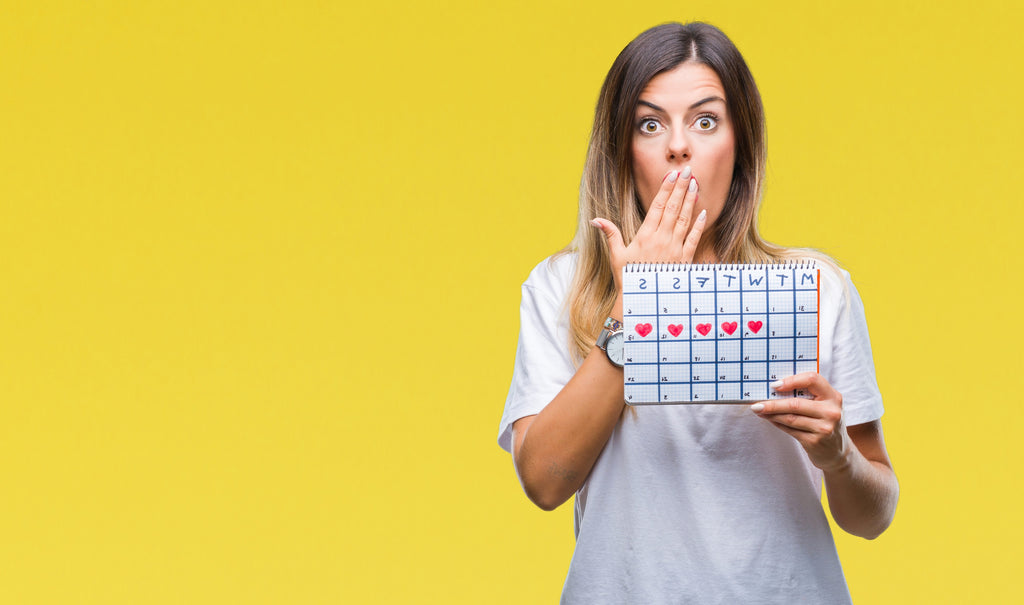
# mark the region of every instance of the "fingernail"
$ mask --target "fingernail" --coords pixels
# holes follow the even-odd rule
[[[751,411],[755,412],[759,412],[763,411],[765,407],[763,403],[756,403],[750,406]]]
[[[591,225],[595,227],[600,228],[601,226],[600,222],[596,219],[592,219],[590,222]]]
[[[679,175],[679,171],[673,171],[669,173],[668,177],[668,181],[671,183],[677,182],[676,181]]]
[[[698,185],[696,179],[691,179],[689,185],[689,191],[692,192],[696,192],[698,187]]]
[[[686,166],[681,173],[680,176],[685,179],[690,178],[691,174],[691,168],[690,166]]]
[[[706,219],[706,215],[707,213],[706,208],[699,213],[697,220],[699,222],[704,222]]]
[[[782,387],[783,383],[782,379],[769,384],[770,388],[775,389]]]

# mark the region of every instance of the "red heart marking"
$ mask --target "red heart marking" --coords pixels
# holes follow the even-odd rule
[[[706,336],[710,331],[712,327],[712,324],[698,324],[696,327],[697,331],[702,335]]]
[[[652,332],[653,326],[648,323],[643,324],[637,324],[635,327],[636,332],[642,337],[645,337]]]
[[[732,335],[738,327],[738,322],[722,322],[722,328],[727,334]]]
[[[667,326],[668,331],[675,337],[678,337],[682,331],[684,327],[682,324],[678,324],[672,325],[671,324]]]
[[[748,326],[755,334],[759,332],[763,325],[762,321],[749,321]]]

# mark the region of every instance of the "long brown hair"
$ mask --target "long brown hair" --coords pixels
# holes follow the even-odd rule
[[[697,22],[688,24],[670,23],[657,26],[640,34],[621,51],[604,80],[598,99],[580,190],[578,223],[575,238],[563,252],[578,253],[576,270],[568,298],[571,341],[569,347],[578,363],[589,352],[617,296],[605,236],[589,222],[599,216],[617,224],[627,246],[643,222],[643,211],[632,174],[632,143],[635,113],[640,95],[652,78],[687,61],[702,63],[717,73],[725,92],[728,115],[732,118],[736,152],[732,180],[722,214],[701,238],[710,238],[718,262],[768,262],[785,258],[814,257],[830,262],[824,255],[810,250],[789,250],[764,241],[757,230],[757,214],[762,196],[766,163],[764,111],[761,98],[751,73],[739,51],[724,33],[709,24]]]

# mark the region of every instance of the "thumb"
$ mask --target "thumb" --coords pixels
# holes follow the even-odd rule
[[[591,221],[591,224],[601,230],[606,237],[609,248],[610,256],[613,258],[619,257],[625,246],[620,232],[616,225],[610,221],[602,218],[596,218]]]

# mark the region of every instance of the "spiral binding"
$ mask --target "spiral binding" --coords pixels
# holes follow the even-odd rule
[[[669,272],[689,271],[742,270],[787,269],[817,269],[817,262],[813,260],[793,260],[789,261],[766,263],[718,263],[694,264],[663,262],[628,263],[622,270],[626,273]]]

